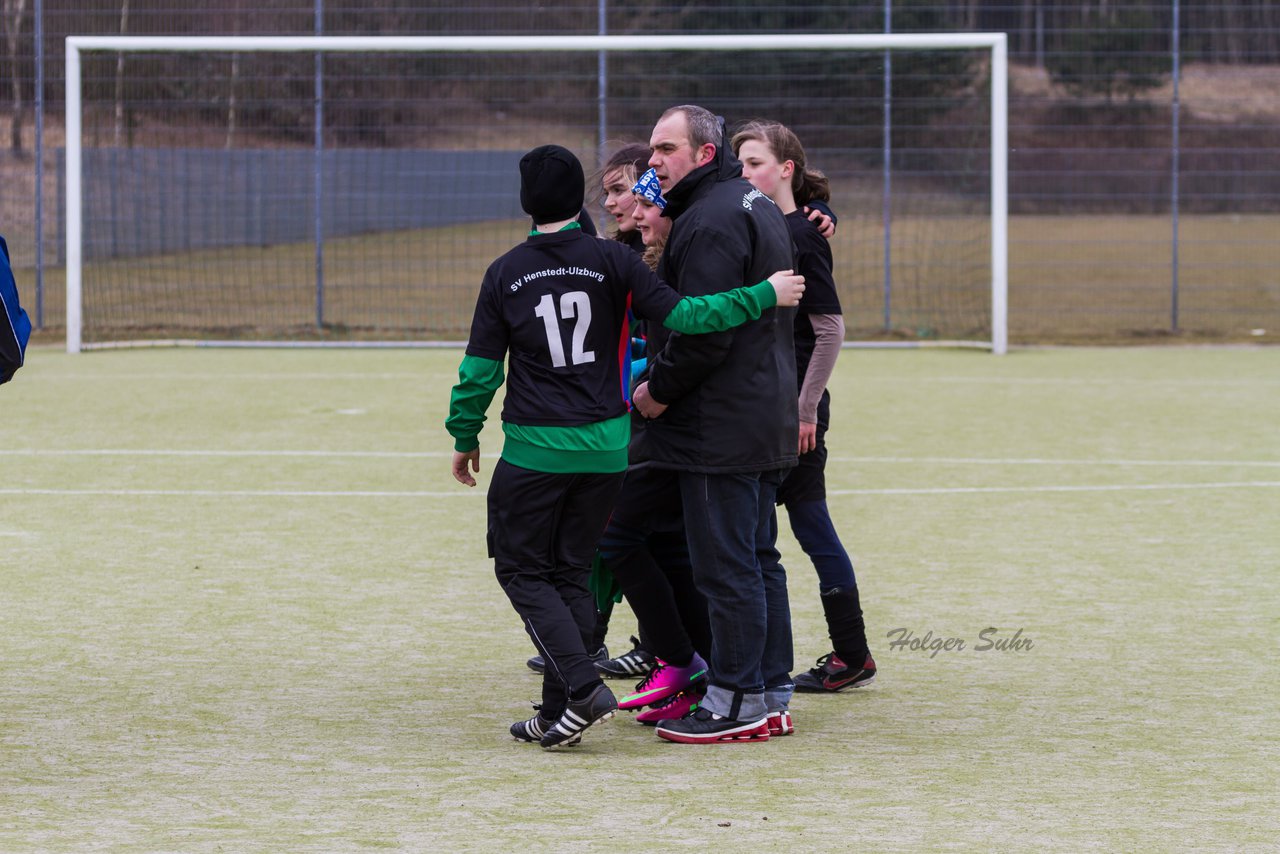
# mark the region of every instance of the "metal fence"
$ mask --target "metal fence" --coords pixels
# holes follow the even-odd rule
[[[120,258],[240,246],[261,246],[308,241],[314,237],[314,155],[310,151],[177,148],[107,148],[87,150],[84,160],[84,260]],[[319,167],[332,178],[321,199],[324,234],[329,238],[385,231],[425,228],[521,217],[518,201],[511,193],[511,180],[523,151],[361,150],[324,150]],[[58,157],[58,181],[64,182],[65,161]],[[163,186],[163,193],[147,193],[145,187]],[[65,217],[59,216],[59,249]]]
[[[6,0],[2,5],[8,70],[8,143],[0,157],[0,229],[8,239],[23,295],[39,328],[53,336],[60,329],[59,152],[62,146],[62,41],[68,34],[443,34],[1008,31],[1010,35],[1010,334],[1013,341],[1148,340],[1155,338],[1275,341],[1280,322],[1280,103],[1280,7],[1257,3],[963,2],[888,0],[881,5],[720,3],[670,5],[589,0],[545,6],[495,0],[483,5],[372,9],[352,3],[219,0],[192,9],[136,0],[62,3]],[[194,175],[216,155],[191,157],[192,149],[244,148],[214,139],[174,139],[160,155],[129,104],[145,103],[154,91],[176,99],[202,69],[175,76],[162,68],[149,78],[154,90],[136,91],[138,66],[106,56],[85,81],[102,109],[88,144],[107,175],[97,203],[109,205],[113,180],[145,180],[142,163],[163,171],[180,211],[184,161]],[[878,184],[844,200],[851,228],[879,220],[885,234],[895,211],[891,196],[927,166],[928,146],[903,133],[912,120],[896,112],[906,80],[884,61],[881,103],[868,112],[868,133],[885,140]],[[413,161],[411,143],[397,137],[394,101],[414,80],[387,81],[373,102],[353,92],[320,87],[319,140],[377,151],[387,163]],[[318,63],[280,73],[281,101],[305,131],[292,144],[305,149]],[[233,226],[150,212],[193,246],[215,243]],[[227,133],[267,120],[272,105],[245,99],[235,106]],[[627,78],[618,74],[601,98],[601,115],[633,94],[616,91]],[[417,196],[395,168],[386,173],[411,209]],[[356,216],[348,191],[324,217]],[[140,239],[146,217],[118,218]],[[270,220],[298,222],[296,204]],[[617,135],[618,126],[601,122],[600,137]],[[261,155],[287,163],[297,151]],[[282,186],[273,196],[286,200],[297,190]],[[326,151],[326,157],[374,156]],[[225,220],[244,222],[229,208]],[[473,81],[486,70],[469,68]],[[428,117],[445,124],[457,117]]]

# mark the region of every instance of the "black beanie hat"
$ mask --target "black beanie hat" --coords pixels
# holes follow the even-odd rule
[[[583,207],[585,184],[583,169],[577,157],[570,151],[558,145],[544,145],[529,151],[520,161],[521,188],[520,197],[522,207],[533,219],[536,224],[551,223],[568,220],[579,214]]]

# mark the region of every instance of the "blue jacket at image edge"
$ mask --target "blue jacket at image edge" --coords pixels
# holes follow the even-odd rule
[[[16,283],[12,273],[7,242],[0,235],[0,300],[5,308],[0,320],[0,384],[7,382],[24,363],[25,351],[31,332],[31,323],[26,313],[19,304]]]

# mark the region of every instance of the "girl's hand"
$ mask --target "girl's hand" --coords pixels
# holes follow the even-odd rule
[[[816,438],[817,424],[799,421],[799,453],[802,455],[816,449]]]
[[[778,307],[790,307],[798,305],[804,292],[804,276],[795,275],[791,269],[775,272],[768,280],[774,288]]]

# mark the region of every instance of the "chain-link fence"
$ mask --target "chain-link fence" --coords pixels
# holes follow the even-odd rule
[[[752,62],[713,68],[695,57],[584,58],[568,66],[540,69],[526,57],[376,61],[368,57],[158,56],[99,54],[85,64],[85,178],[98,194],[86,200],[86,254],[99,279],[154,284],[93,303],[86,289],[86,313],[161,334],[245,323],[219,314],[226,253],[251,245],[263,252],[244,276],[259,284],[310,276],[317,209],[331,276],[347,268],[349,315],[312,315],[307,296],[297,324],[331,335],[356,328],[376,337],[457,337],[476,285],[475,266],[514,233],[507,218],[494,219],[492,243],[479,244],[469,225],[514,198],[514,179],[503,166],[522,145],[558,140],[590,158],[618,139],[646,139],[653,120],[670,103],[703,101],[730,119],[779,118],[794,126],[809,149],[810,164],[832,173],[840,225],[834,245],[852,330],[860,337],[932,338],[949,333],[915,308],[922,299],[967,301],[972,281],[953,286],[946,272],[960,265],[940,247],[981,245],[985,233],[970,221],[986,175],[981,59],[868,56],[853,63],[818,56],[795,68]],[[321,0],[312,3],[222,0],[187,10],[143,0],[60,3],[2,0],[9,143],[0,154],[0,219],[25,301],[46,338],[60,334],[63,322],[63,41],[67,35],[387,35],[1005,31],[1010,37],[1009,332],[1013,342],[1160,340],[1274,340],[1280,329],[1280,14],[1274,3],[892,2],[852,5],[573,3],[537,7],[517,2],[379,9]],[[437,256],[412,253],[427,231],[473,249],[474,261],[449,270]],[[327,197],[316,199],[308,176],[322,151]]]

